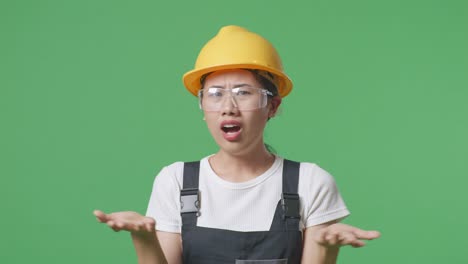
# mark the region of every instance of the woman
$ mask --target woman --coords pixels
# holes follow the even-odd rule
[[[219,147],[218,152],[197,162],[184,163],[178,162],[164,168],[156,178],[146,217],[134,212],[121,212],[106,214],[98,210],[94,212],[99,221],[106,224],[116,231],[125,230],[131,232],[132,237],[140,263],[336,263],[339,246],[348,245],[359,247],[365,245],[362,240],[378,238],[379,233],[375,231],[366,231],[338,222],[349,214],[331,176],[315,164],[289,161],[269,152],[263,141],[263,132],[268,120],[275,116],[282,99],[292,90],[292,83],[283,71],[280,59],[274,47],[262,37],[238,26],[226,26],[205,45],[198,56],[195,69],[185,74],[183,80],[186,87],[192,94],[197,96],[209,130]]]

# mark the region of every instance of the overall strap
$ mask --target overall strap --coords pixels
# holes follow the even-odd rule
[[[200,198],[198,186],[199,186],[199,172],[200,164],[199,160],[194,162],[188,162],[184,163],[183,178],[183,188],[180,193],[181,212],[182,224],[182,229],[186,228],[195,227],[197,222],[197,217],[199,216],[200,202]]]
[[[299,171],[300,163],[298,162],[293,161],[285,159],[284,158],[283,169],[283,193],[293,193],[297,194],[298,190]]]
[[[299,198],[298,191],[299,171],[300,167],[300,163],[298,162],[287,160],[285,158],[283,165],[283,191],[281,199],[281,203],[283,212],[282,216],[286,223],[287,230],[299,230],[300,210]]]

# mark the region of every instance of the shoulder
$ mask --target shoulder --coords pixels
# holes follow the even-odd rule
[[[179,173],[183,172],[183,170],[185,162],[181,161],[177,161],[164,167],[163,170],[164,170],[168,173],[175,174],[179,174]]]
[[[309,206],[329,200],[341,200],[341,198],[337,185],[333,176],[327,171],[315,163],[301,162],[300,172],[299,173],[298,192],[299,196],[303,198],[305,204],[309,204]]]
[[[188,161],[178,161],[170,164],[162,168],[161,170],[156,177],[155,182],[155,184],[177,184],[181,189],[183,185],[183,176],[185,163],[188,163]],[[208,159],[209,156],[201,159],[199,162],[201,162]]]
[[[155,178],[154,185],[157,186],[164,186],[175,185],[182,186],[183,174],[184,162],[178,161],[177,161],[162,168]]]
[[[317,186],[317,185],[321,186],[326,185],[335,184],[333,176],[327,171],[315,163],[310,162],[298,161],[294,161],[300,164],[299,173],[299,186],[304,185],[312,185]],[[284,158],[280,158],[283,160],[289,160]]]
[[[305,162],[300,162],[299,178],[300,184],[311,184],[323,186],[324,185],[330,185],[330,184],[334,185],[335,181],[332,175],[327,171],[315,163]]]

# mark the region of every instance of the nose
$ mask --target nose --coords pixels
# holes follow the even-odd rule
[[[221,110],[222,115],[237,115],[239,112],[238,105],[233,96],[232,95],[228,95],[223,102]]]

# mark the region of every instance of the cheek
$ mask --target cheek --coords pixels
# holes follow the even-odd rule
[[[218,128],[218,123],[216,121],[216,117],[214,117],[209,114],[205,113],[205,121],[208,128],[211,133],[215,132]]]
[[[253,114],[249,118],[251,126],[252,127],[257,130],[262,129],[264,128],[267,122],[268,118],[268,111],[267,109],[263,109]]]

